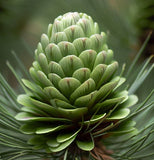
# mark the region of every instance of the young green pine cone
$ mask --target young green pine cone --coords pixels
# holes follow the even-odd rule
[[[103,135],[112,135],[113,133],[120,134],[134,131],[134,121],[124,122],[119,125],[117,125],[120,120],[125,118],[130,112],[129,107],[133,105],[137,102],[137,97],[134,95],[128,95],[128,91],[119,89],[126,79],[124,77],[114,75],[118,68],[118,62],[113,59],[113,51],[109,49],[106,43],[106,34],[100,31],[97,23],[93,22],[92,18],[86,14],[74,12],[75,13],[67,13],[55,19],[53,25],[49,23],[48,33],[41,36],[41,40],[35,52],[35,59],[29,71],[33,80],[23,80],[24,85],[29,89],[28,92],[18,97],[18,102],[23,105],[22,112],[17,115],[16,118],[24,123],[21,129],[25,134],[29,134],[33,136],[28,143],[33,144],[36,149],[46,149],[47,152],[58,152],[73,148],[79,151],[89,151],[93,150],[98,140],[100,141]]]

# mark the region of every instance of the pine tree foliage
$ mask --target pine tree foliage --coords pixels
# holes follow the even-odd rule
[[[112,58],[112,52],[107,47],[104,39],[99,38],[97,43],[95,39],[99,32],[96,22],[95,24],[91,18],[84,14],[79,14],[85,21],[90,19],[90,25],[95,27],[91,30],[84,30],[85,24],[87,23],[79,23],[77,27],[73,24],[74,28],[68,27],[68,22],[66,23],[66,28],[59,28],[62,26],[55,22],[52,29],[52,36],[51,33],[51,25],[49,25],[49,29],[47,34],[52,43],[53,43],[51,47],[58,43],[62,57],[58,57],[59,55],[48,54],[47,58],[40,52],[44,52],[45,46],[48,50],[49,42],[47,36],[43,34],[35,55],[35,60],[30,71],[31,75],[35,82],[32,83],[28,72],[15,54],[15,58],[19,66],[20,72],[15,71],[10,63],[6,63],[13,73],[26,94],[27,95],[18,96],[17,94],[6,81],[2,75],[0,75],[0,86],[1,92],[0,97],[0,145],[0,158],[5,160],[44,159],[44,158],[59,159],[63,156],[63,159],[74,159],[78,160],[85,156],[89,156],[89,159],[108,159],[106,158],[115,159],[149,159],[153,157],[152,146],[153,148],[153,117],[152,113],[153,101],[149,99],[153,96],[153,90],[144,101],[137,104],[137,97],[133,95],[140,86],[142,84],[153,68],[153,65],[149,66],[149,63],[152,58],[152,55],[140,68],[140,70],[135,78],[129,81],[130,77],[134,74],[136,63],[149,38],[148,36],[136,58],[125,74],[126,76],[126,82],[121,86],[120,86],[123,82],[122,74],[124,71],[124,66],[119,77],[116,75],[105,79],[107,84],[110,84],[118,80],[119,86],[118,92],[113,93],[107,98],[112,100],[112,96],[117,96],[119,97],[125,95],[126,97],[117,102],[113,102],[115,106],[112,110],[105,110],[97,114],[96,110],[98,106],[94,100],[96,107],[91,111],[90,115],[96,115],[91,117],[83,115],[85,110],[81,108],[71,116],[69,112],[77,109],[72,107],[72,102],[70,104],[66,101],[71,94],[84,83],[84,79],[75,80],[73,79],[80,77],[80,73],[78,73],[81,69],[69,67],[70,56],[74,60],[79,61],[78,57],[82,60],[83,66],[88,68],[92,71],[91,76],[95,82],[97,90],[99,90],[103,84],[97,81],[97,72],[94,72],[91,67],[92,60],[86,56],[90,53],[83,54],[91,49],[97,52],[103,50],[108,53],[103,55],[107,60],[103,62],[106,67],[114,65],[114,69],[116,66]],[[45,75],[49,75],[49,69],[46,62],[53,58],[55,65],[57,61],[63,66],[64,74],[68,77],[74,75],[75,78],[70,78],[70,82],[74,82],[76,84],[83,82],[70,93],[65,84],[65,78],[60,70],[56,71],[52,70],[52,74],[59,74],[59,76],[54,76],[56,79],[60,77],[61,85],[55,83],[54,79],[48,80]],[[51,98],[56,92],[59,99],[63,102],[63,106],[67,107],[59,111],[58,110],[54,111],[55,115],[49,117],[50,111],[46,112],[48,105],[60,105],[60,102],[54,100],[48,103],[48,95]],[[82,34],[86,34],[87,37],[91,36],[91,41],[93,48],[88,48],[89,43],[85,44],[86,51],[82,50],[82,42],[80,45]],[[78,152],[72,155],[68,146],[75,141],[80,150],[91,151],[89,152]],[[101,148],[101,154],[96,145],[94,151],[94,141],[97,137],[103,139],[103,144],[107,149]],[[86,103],[82,97],[84,94],[80,96],[77,95],[82,93],[81,91],[75,94],[77,99],[72,97],[72,101],[82,105]],[[103,121],[104,117],[111,121],[116,120],[116,123],[112,123],[104,128],[98,128]],[[74,132],[69,132],[74,124],[70,123],[71,120],[79,122],[78,126],[79,129]],[[118,111],[117,109],[120,102],[126,107],[132,106],[126,111]],[[47,123],[47,125],[43,122],[59,122],[57,124],[63,124],[63,126],[55,126],[52,129]],[[91,134],[86,134],[87,138],[84,142],[83,132],[84,134],[83,125],[87,126],[87,130]],[[41,93],[39,85],[47,91],[52,89],[53,90],[52,94],[45,93]],[[63,97],[56,91],[57,86],[61,88],[61,92],[65,95]],[[35,113],[43,114],[45,118],[33,116]],[[23,76],[19,73],[25,74],[29,80],[21,80]],[[59,139],[60,147],[52,146],[57,145],[55,138]],[[78,52],[73,52],[72,41]],[[40,102],[44,106],[44,110],[40,110]],[[30,102],[34,102],[39,108],[34,107]],[[27,107],[22,108],[23,112],[19,113],[22,107],[19,103]],[[64,38],[68,45],[60,42]],[[103,43],[100,46],[95,46],[98,42]],[[61,23],[61,17],[58,17],[58,23]],[[113,101],[110,101],[103,105],[108,105]],[[75,31],[72,38],[72,28]],[[65,30],[65,32],[56,32],[59,30]],[[58,138],[54,133],[54,132],[59,133]],[[64,131],[65,134],[60,134],[59,131]],[[101,33],[102,37],[106,37],[104,33]],[[69,48],[71,52],[71,56],[68,54]],[[34,69],[37,70],[38,75],[35,74]],[[52,85],[51,82],[54,83],[54,87],[48,87]],[[110,113],[107,118],[105,112]],[[26,123],[23,128],[23,121],[26,121]],[[66,38],[63,33],[67,34],[67,41]],[[107,72],[105,78],[110,75]],[[75,23],[70,20],[69,24]],[[23,134],[20,129],[21,127],[24,132]],[[107,137],[105,139],[105,135],[112,135]],[[113,150],[112,154],[108,149]],[[65,115],[66,110],[69,114]],[[51,134],[54,138],[50,139]],[[86,63],[85,59],[90,61]],[[75,66],[79,65],[77,61]],[[113,69],[109,70],[114,73]],[[77,41],[75,45],[74,39]],[[33,131],[33,129],[37,129],[37,131]],[[30,133],[30,135],[24,134],[26,133]],[[65,50],[67,45],[67,51]],[[59,50],[55,47],[57,51]],[[32,101],[29,100],[30,97]]]

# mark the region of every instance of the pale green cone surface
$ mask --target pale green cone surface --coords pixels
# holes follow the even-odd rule
[[[125,78],[115,75],[118,68],[118,62],[113,59],[113,51],[108,48],[106,42],[106,34],[100,31],[97,23],[93,22],[92,18],[86,14],[74,12],[75,13],[67,13],[55,19],[53,25],[49,25],[47,34],[43,34],[36,50],[35,51],[35,59],[29,71],[33,80],[23,80],[23,82],[28,89],[29,87],[29,92],[18,97],[18,102],[23,105],[22,112],[17,115],[16,118],[24,123],[21,129],[24,133],[33,135],[33,138],[28,141],[37,148],[42,148],[52,152],[59,152],[73,145],[84,151],[91,151],[95,146],[95,137],[98,137],[103,134],[108,134],[109,132],[119,134],[131,132],[135,131],[134,124],[132,121],[130,123],[124,122],[121,126],[115,127],[118,121],[125,118],[130,112],[129,107],[133,106],[137,101],[137,97],[134,95],[128,95],[127,90],[119,90],[119,87],[124,83]]]

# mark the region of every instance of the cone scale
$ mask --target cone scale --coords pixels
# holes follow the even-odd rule
[[[119,89],[120,86],[125,82],[125,78],[124,78],[115,74],[118,68],[118,62],[113,59],[113,51],[109,49],[106,43],[106,34],[100,31],[97,23],[93,21],[91,17],[83,13],[70,12],[56,18],[53,24],[49,24],[47,34],[42,34],[41,39],[35,51],[35,59],[29,71],[32,79],[30,80],[22,79],[23,83],[28,89],[27,93],[18,96],[18,102],[22,105],[21,112],[16,115],[17,120],[22,121],[23,125],[21,128],[22,133],[33,135],[32,136],[28,143],[32,144],[35,149],[44,149],[49,153],[55,153],[64,151],[74,149],[80,152],[92,151],[96,146],[97,142],[102,140],[102,135],[110,135],[114,133],[119,134],[134,131],[134,125],[133,121],[127,122],[123,122],[121,126],[118,125],[118,122],[128,116],[130,111],[129,108],[137,102],[137,97],[134,95],[128,95],[128,91]]]

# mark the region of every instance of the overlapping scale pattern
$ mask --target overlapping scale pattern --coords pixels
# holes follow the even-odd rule
[[[43,34],[35,52],[35,59],[29,71],[33,80],[29,80],[23,79],[24,85],[29,89],[28,92],[18,97],[18,101],[22,106],[22,112],[17,115],[16,118],[24,123],[21,129],[23,133],[34,135],[28,142],[34,145],[36,149],[44,148],[48,152],[59,152],[73,145],[84,151],[89,151],[93,149],[95,145],[95,137],[98,137],[103,134],[107,134],[110,132],[114,132],[115,127],[117,133],[126,133],[134,130],[134,124],[131,125],[123,123],[122,125],[129,125],[129,131],[125,128],[118,131],[117,124],[118,121],[125,118],[130,112],[129,107],[133,105],[137,102],[137,97],[134,95],[128,95],[127,90],[120,90],[119,87],[124,83],[125,79],[124,77],[114,75],[118,68],[118,62],[113,59],[113,51],[108,48],[106,42],[106,34],[100,31],[97,23],[93,22],[92,18],[86,14],[74,12],[75,13],[68,13],[55,19],[54,23],[49,25],[47,34]]]

